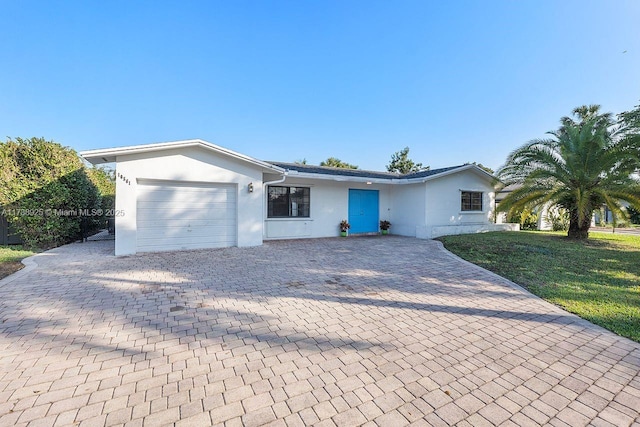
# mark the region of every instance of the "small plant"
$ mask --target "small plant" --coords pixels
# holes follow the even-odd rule
[[[628,212],[630,218],[630,222],[633,224],[640,224],[640,209],[636,209],[631,206],[630,206],[628,207],[627,208],[627,214]]]
[[[568,230],[570,220],[568,211],[566,209],[558,208],[553,208],[548,211],[545,220],[551,224],[553,231],[564,231]]]
[[[382,230],[382,234],[388,234],[388,231],[391,225],[391,223],[387,220],[381,220],[380,223],[380,229]]]
[[[539,214],[531,212],[524,210],[526,211],[516,211],[508,212],[507,217],[507,222],[512,223],[519,223],[522,230],[537,230]]]
[[[347,220],[342,220],[340,224],[340,230],[342,233],[346,233],[350,228],[350,225]]]

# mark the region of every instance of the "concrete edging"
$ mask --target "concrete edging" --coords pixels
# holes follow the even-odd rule
[[[605,328],[566,310],[560,306],[552,303],[532,293],[522,286],[512,281],[493,272],[464,259],[453,253],[445,248],[443,242],[433,239],[439,249],[448,256],[457,260],[462,263],[480,270],[491,276],[499,282],[524,293],[554,308],[555,311],[574,318],[576,319],[576,324],[587,324],[591,327],[599,329],[601,333],[610,333],[616,335],[621,340],[625,340],[631,343],[635,343],[635,341],[631,340]]]
[[[25,267],[19,270],[0,280],[0,288],[18,279],[27,274],[39,266],[35,259],[43,253],[39,253],[23,259],[21,262]]]

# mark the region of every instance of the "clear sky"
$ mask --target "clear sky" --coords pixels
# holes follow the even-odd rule
[[[199,138],[263,160],[295,161],[304,158],[313,165],[332,155],[366,169],[383,170],[392,153],[409,145],[411,159],[435,168],[475,161],[497,169],[512,149],[559,126],[557,121],[578,105],[595,103],[616,114],[640,103],[640,0],[460,1],[263,1],[0,1],[2,32],[0,36],[0,135],[14,137],[41,136],[80,150]]]

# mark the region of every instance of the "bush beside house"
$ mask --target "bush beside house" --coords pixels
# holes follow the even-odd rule
[[[506,221],[509,223],[516,223],[520,224],[520,230],[537,230],[538,228],[539,213],[525,210],[514,210],[507,213]]]
[[[16,138],[0,143],[0,204],[3,214],[27,247],[49,248],[70,242],[80,237],[82,232],[103,227],[105,209],[113,206],[115,186],[108,172],[104,170],[87,168],[74,150],[43,138],[32,138],[28,139]]]
[[[632,207],[627,207],[627,212],[629,213],[630,221],[632,224],[636,224],[636,225],[640,224],[640,209],[636,209]]]
[[[91,168],[85,168],[89,178],[96,187],[101,197],[101,202],[100,207],[103,212],[107,212],[115,208],[115,177],[113,171],[99,167],[93,167]]]

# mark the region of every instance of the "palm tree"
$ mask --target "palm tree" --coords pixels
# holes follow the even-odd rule
[[[518,187],[499,204],[500,211],[521,211],[553,205],[566,209],[570,217],[568,237],[583,239],[587,238],[593,211],[606,204],[617,219],[628,217],[620,201],[625,201],[636,208],[640,208],[640,135],[625,132],[617,125],[610,113],[600,114],[598,105],[577,107],[572,114],[578,120],[568,117],[561,118],[561,128],[548,133],[552,138],[533,140],[512,152],[497,175],[505,185],[514,184]]]

